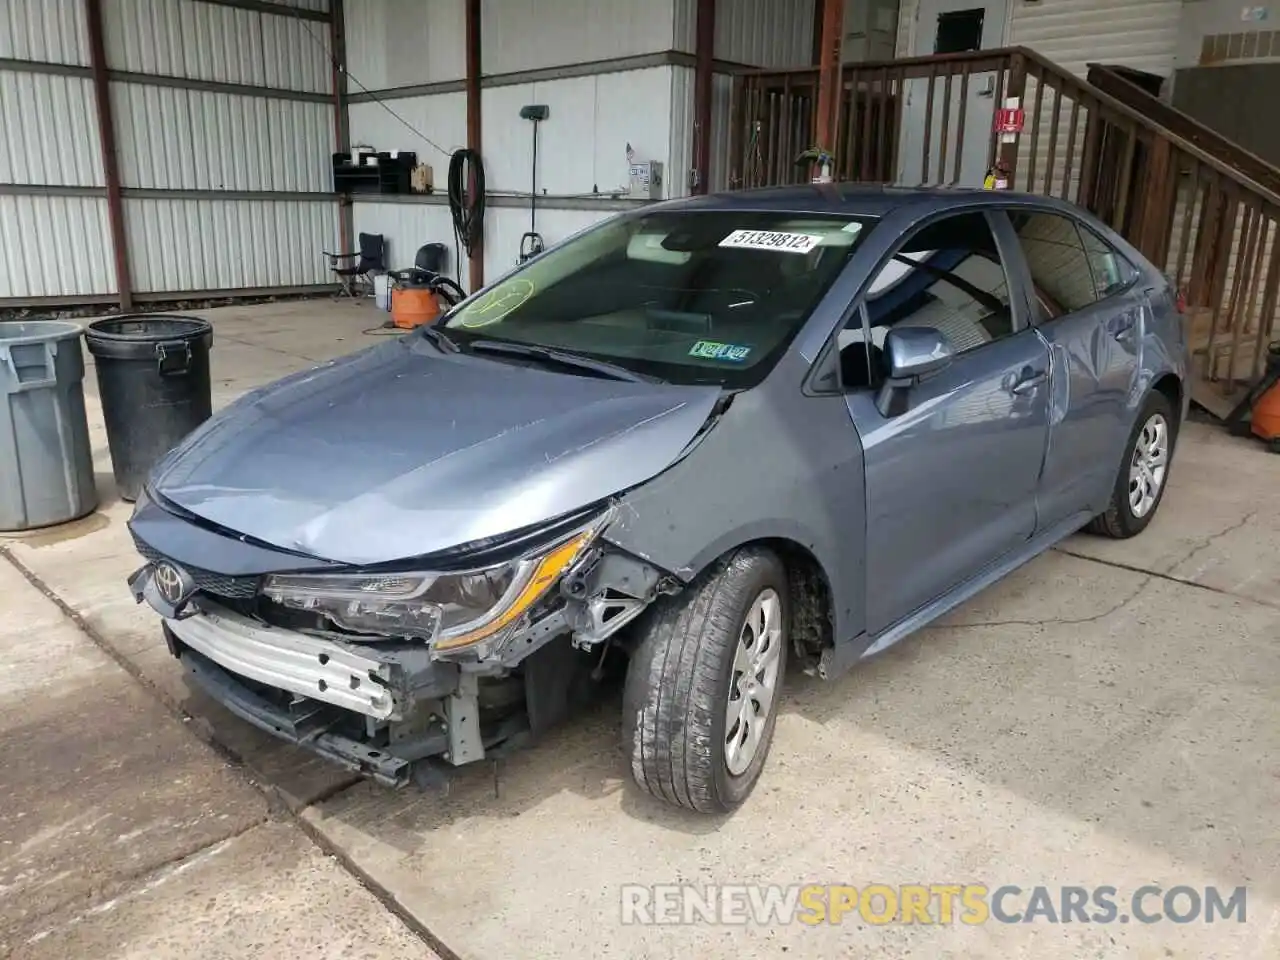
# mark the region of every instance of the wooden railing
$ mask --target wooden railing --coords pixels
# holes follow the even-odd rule
[[[998,164],[1006,168],[1010,188],[1070,200],[1097,214],[1170,274],[1187,301],[1197,366],[1196,400],[1221,415],[1262,371],[1268,342],[1280,335],[1276,320],[1280,291],[1280,172],[1257,158],[1241,159],[1201,125],[1156,99],[1133,106],[1136,94],[1113,83],[1094,85],[1023,47],[845,66],[835,143],[813,144],[817,70],[810,68],[742,73],[735,79],[728,177],[732,188],[803,183],[811,178],[810,164],[795,162],[801,152],[817,146],[832,152],[836,180],[926,185],[976,185]],[[1008,97],[1020,97],[1027,124],[1014,143],[1005,143],[992,128],[992,111]]]

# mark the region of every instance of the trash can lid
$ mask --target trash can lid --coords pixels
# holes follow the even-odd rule
[[[16,346],[37,343],[61,341],[80,338],[84,328],[75,322],[46,320],[35,321],[0,322],[0,347]]]
[[[206,348],[212,341],[212,325],[207,321],[194,317],[159,314],[133,314],[105,318],[91,322],[84,333],[90,353],[97,356],[125,359],[154,358],[156,344],[169,343],[195,343],[200,340]]]

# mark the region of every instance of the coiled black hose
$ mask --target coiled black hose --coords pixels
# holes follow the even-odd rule
[[[450,158],[447,183],[448,198],[455,235],[469,259],[482,237],[485,208],[486,184],[483,164],[479,154],[474,150],[463,148],[454,152]],[[474,182],[474,192],[467,189]]]

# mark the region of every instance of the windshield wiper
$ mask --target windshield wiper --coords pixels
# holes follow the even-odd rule
[[[442,330],[432,325],[421,325],[422,335],[441,351],[449,353],[456,353],[460,351],[459,345]]]
[[[547,364],[585,371],[611,379],[632,382],[661,382],[655,378],[642,375],[623,366],[573,353],[535,345],[491,340],[476,340],[467,345],[469,352],[488,353],[539,360]]]

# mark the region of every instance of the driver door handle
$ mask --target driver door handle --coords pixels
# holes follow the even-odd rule
[[[1009,393],[1020,396],[1034,392],[1039,386],[1047,381],[1047,371],[1028,371],[1019,378],[1012,381],[1009,387]]]

